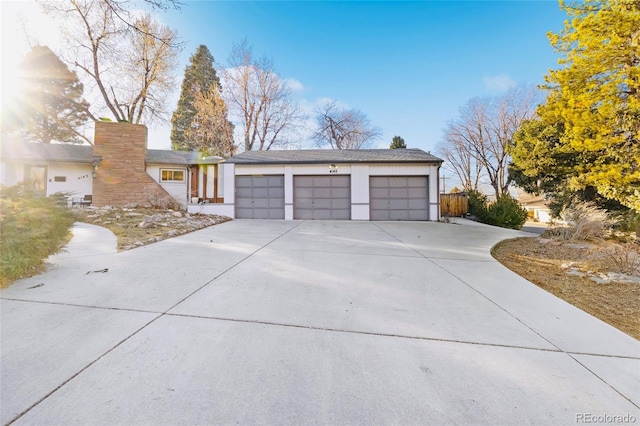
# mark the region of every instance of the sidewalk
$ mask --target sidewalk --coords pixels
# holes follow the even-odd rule
[[[47,261],[53,263],[59,263],[68,259],[117,253],[117,238],[109,229],[102,227],[81,222],[76,222],[72,227],[73,236],[67,245],[65,245],[61,251],[49,257]]]

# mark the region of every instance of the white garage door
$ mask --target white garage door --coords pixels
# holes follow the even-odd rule
[[[294,176],[294,219],[318,219],[349,220],[351,217],[351,203],[350,184],[351,180],[349,175],[342,175],[338,176]]]
[[[372,221],[397,220],[405,220],[416,221],[429,219],[428,188],[428,176],[378,176],[376,177],[370,177],[370,218]]]
[[[241,219],[284,219],[284,175],[278,175],[276,176],[237,176],[235,182],[236,187],[235,190],[236,218]]]

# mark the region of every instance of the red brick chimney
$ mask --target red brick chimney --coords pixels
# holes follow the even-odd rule
[[[93,195],[92,204],[96,206],[111,206],[122,207],[130,205],[151,205],[160,200],[167,201],[167,197],[173,198],[155,181],[147,174],[145,161],[147,150],[147,128],[143,125],[100,121],[95,123],[94,156],[98,165],[93,182]]]

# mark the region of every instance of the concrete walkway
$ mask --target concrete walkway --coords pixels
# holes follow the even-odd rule
[[[115,253],[112,239],[103,249],[89,242],[92,228],[81,226],[77,235],[87,234],[84,246],[74,238],[68,254],[56,257],[47,273],[18,282],[0,293],[0,423],[5,424],[545,424],[577,424],[602,417],[614,422],[640,421],[640,342],[527,282],[491,259],[490,248],[502,239],[531,234],[495,228],[460,219],[454,224],[430,223],[237,220],[130,251]]]

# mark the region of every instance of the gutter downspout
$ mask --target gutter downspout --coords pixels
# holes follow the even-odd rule
[[[440,181],[440,169],[442,165],[442,163],[438,163],[437,174],[437,221],[440,222],[441,218],[441,208]]]

